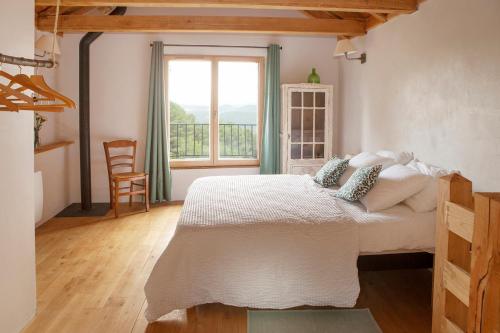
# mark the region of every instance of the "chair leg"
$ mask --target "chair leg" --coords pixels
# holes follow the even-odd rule
[[[117,180],[116,179],[114,183],[115,185],[114,207],[115,218],[118,218],[118,214],[119,198],[119,181]]]
[[[133,194],[129,195],[129,206],[132,206],[132,202],[133,196],[131,195]],[[129,191],[132,192],[133,192],[133,181],[131,181],[130,184]]]
[[[144,186],[145,192],[145,200],[146,212],[148,212],[150,208],[149,195],[149,175],[146,175],[145,178],[145,188]]]
[[[113,203],[114,199],[113,201],[114,192],[113,194],[113,188],[114,184],[112,180],[110,178],[109,183],[109,191],[110,209],[112,209],[114,208]]]

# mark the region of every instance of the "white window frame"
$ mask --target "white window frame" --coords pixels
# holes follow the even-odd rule
[[[168,74],[169,62],[173,60],[203,60],[211,62],[211,97],[210,132],[209,136],[210,140],[209,147],[209,159],[170,159],[170,165],[172,169],[196,168],[233,167],[260,166],[260,150],[262,131],[262,117],[264,105],[264,87],[265,57],[252,56],[209,56],[187,55],[165,55],[164,75],[165,81],[165,93],[168,121],[170,125],[170,100],[168,94]],[[218,65],[219,61],[229,61],[254,62],[258,64],[258,78],[259,84],[258,95],[257,138],[257,159],[235,159],[219,158],[219,135],[218,131],[219,127],[218,118]],[[168,143],[170,145],[170,139]]]

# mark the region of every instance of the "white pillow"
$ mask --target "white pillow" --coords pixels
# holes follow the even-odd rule
[[[364,197],[360,199],[361,203],[366,207],[368,212],[375,212],[389,208],[403,201],[418,192],[419,192],[431,181],[432,177],[423,174],[407,166],[396,164],[381,172],[375,185]]]
[[[441,177],[442,175],[437,176],[439,175],[437,174],[443,173],[447,174],[456,173],[461,174],[460,171],[456,170],[449,170],[420,161],[417,159],[415,159],[411,161],[406,165],[424,174],[429,175],[434,177],[435,176]]]
[[[417,160],[412,160],[407,166],[425,175],[431,176],[432,180],[425,186],[423,190],[417,193],[404,201],[404,203],[417,213],[422,213],[434,210],[437,206],[438,179],[441,177],[458,171],[451,171],[424,163]]]
[[[406,165],[408,163],[413,160],[414,156],[412,152],[404,152],[396,153],[392,151],[386,150],[382,150],[375,153],[378,155],[384,157],[393,159],[398,164]]]
[[[384,157],[368,152],[363,152],[355,156],[350,159],[348,167],[341,177],[339,181],[339,185],[342,186],[347,182],[356,169],[363,167],[373,166],[378,164],[382,164],[382,171],[386,168],[395,164],[395,162],[393,159]]]

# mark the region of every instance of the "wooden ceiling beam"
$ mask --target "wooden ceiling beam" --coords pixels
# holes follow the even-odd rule
[[[75,9],[69,12],[65,12],[64,15],[82,15],[86,14],[91,11],[95,9],[94,7],[71,7]]]
[[[379,26],[380,25],[384,24],[385,22],[382,21],[375,17],[371,16],[366,21],[366,28],[367,30],[371,30]]]
[[[94,31],[101,32],[208,32],[286,34],[316,34],[357,36],[366,34],[364,23],[352,20],[318,19],[261,17],[241,17],[201,16],[114,16],[66,15],[59,18],[59,31],[64,33],[75,32],[90,32]],[[37,29],[44,31],[52,31],[55,17],[38,17],[37,22]]]
[[[37,6],[35,9],[36,14],[39,14],[43,12],[49,8],[51,7],[47,6]]]
[[[379,14],[381,13],[370,13],[370,17],[366,20],[366,30],[371,30],[385,23],[394,18],[399,16],[399,14],[397,13]],[[417,0],[417,5],[419,5],[426,1],[427,0]]]
[[[387,15],[385,14],[374,13],[370,13],[370,15],[379,21],[383,23],[387,22],[388,18],[387,20]]]
[[[60,10],[60,15],[82,15],[94,9],[94,7],[61,7]],[[38,12],[38,15],[43,16],[48,16],[55,15],[56,11],[56,7],[47,7],[42,11]]]
[[[257,9],[301,10],[360,12],[391,13],[411,13],[417,10],[417,0],[292,0],[288,1],[276,0],[61,0],[61,6],[74,6],[78,7],[85,6],[97,7],[102,6],[152,7],[171,7],[212,8],[234,8]],[[55,6],[58,0],[35,0],[36,6]]]
[[[388,14],[390,15],[385,15],[385,20],[383,20],[379,17],[373,15],[369,17],[366,21],[366,30],[371,30],[381,25],[398,16],[398,14]]]
[[[324,11],[312,11],[304,10],[306,11],[302,11],[302,13],[311,18],[318,19],[340,19],[340,17],[338,17],[334,16],[332,12]]]

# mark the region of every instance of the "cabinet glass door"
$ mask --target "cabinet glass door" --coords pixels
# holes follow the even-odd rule
[[[291,111],[291,128],[290,133],[291,149],[291,153],[290,155],[292,159],[301,159],[301,153],[302,131],[302,111],[300,107],[293,107]]]
[[[289,147],[290,157],[292,160],[309,159],[323,159],[325,156],[325,144],[326,136],[325,132],[326,110],[326,92],[322,91],[292,91],[289,96]]]

